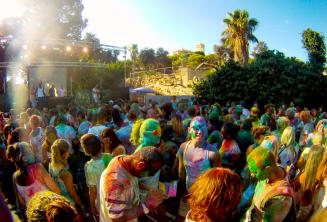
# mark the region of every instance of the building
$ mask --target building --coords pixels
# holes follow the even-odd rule
[[[205,45],[202,43],[198,43],[197,42],[195,51],[198,52],[203,52],[201,53],[205,54]]]

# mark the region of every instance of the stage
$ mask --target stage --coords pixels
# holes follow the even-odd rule
[[[54,108],[59,105],[67,105],[72,102],[73,97],[69,96],[61,97],[53,97],[45,96],[47,97],[42,97],[36,98],[37,106],[35,106],[39,109],[41,109],[45,107],[48,108]]]

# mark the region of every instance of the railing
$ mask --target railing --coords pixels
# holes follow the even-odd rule
[[[77,62],[61,62],[57,61],[59,62],[38,62],[27,64],[25,64],[17,62],[0,62],[0,68],[4,68],[11,67],[19,65],[25,65],[29,67],[98,67],[103,68],[107,67],[107,64],[99,63],[95,63]]]

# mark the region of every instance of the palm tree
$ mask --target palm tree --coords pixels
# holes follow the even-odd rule
[[[223,20],[227,26],[225,30],[222,34],[222,41],[225,46],[229,48],[233,51],[234,60],[243,64],[247,64],[249,56],[249,41],[258,42],[257,38],[255,37],[253,33],[258,23],[256,19],[249,18],[249,13],[244,10],[237,9],[232,13],[228,13],[228,17]]]

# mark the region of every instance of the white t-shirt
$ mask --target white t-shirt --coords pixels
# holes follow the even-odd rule
[[[43,88],[37,88],[36,95],[38,97],[44,97],[45,95],[44,96],[44,92]]]
[[[36,161],[37,163],[41,163],[42,161],[42,145],[44,141],[44,132],[42,128],[40,127],[39,126],[36,130],[29,135],[30,140],[30,144],[36,149]]]

